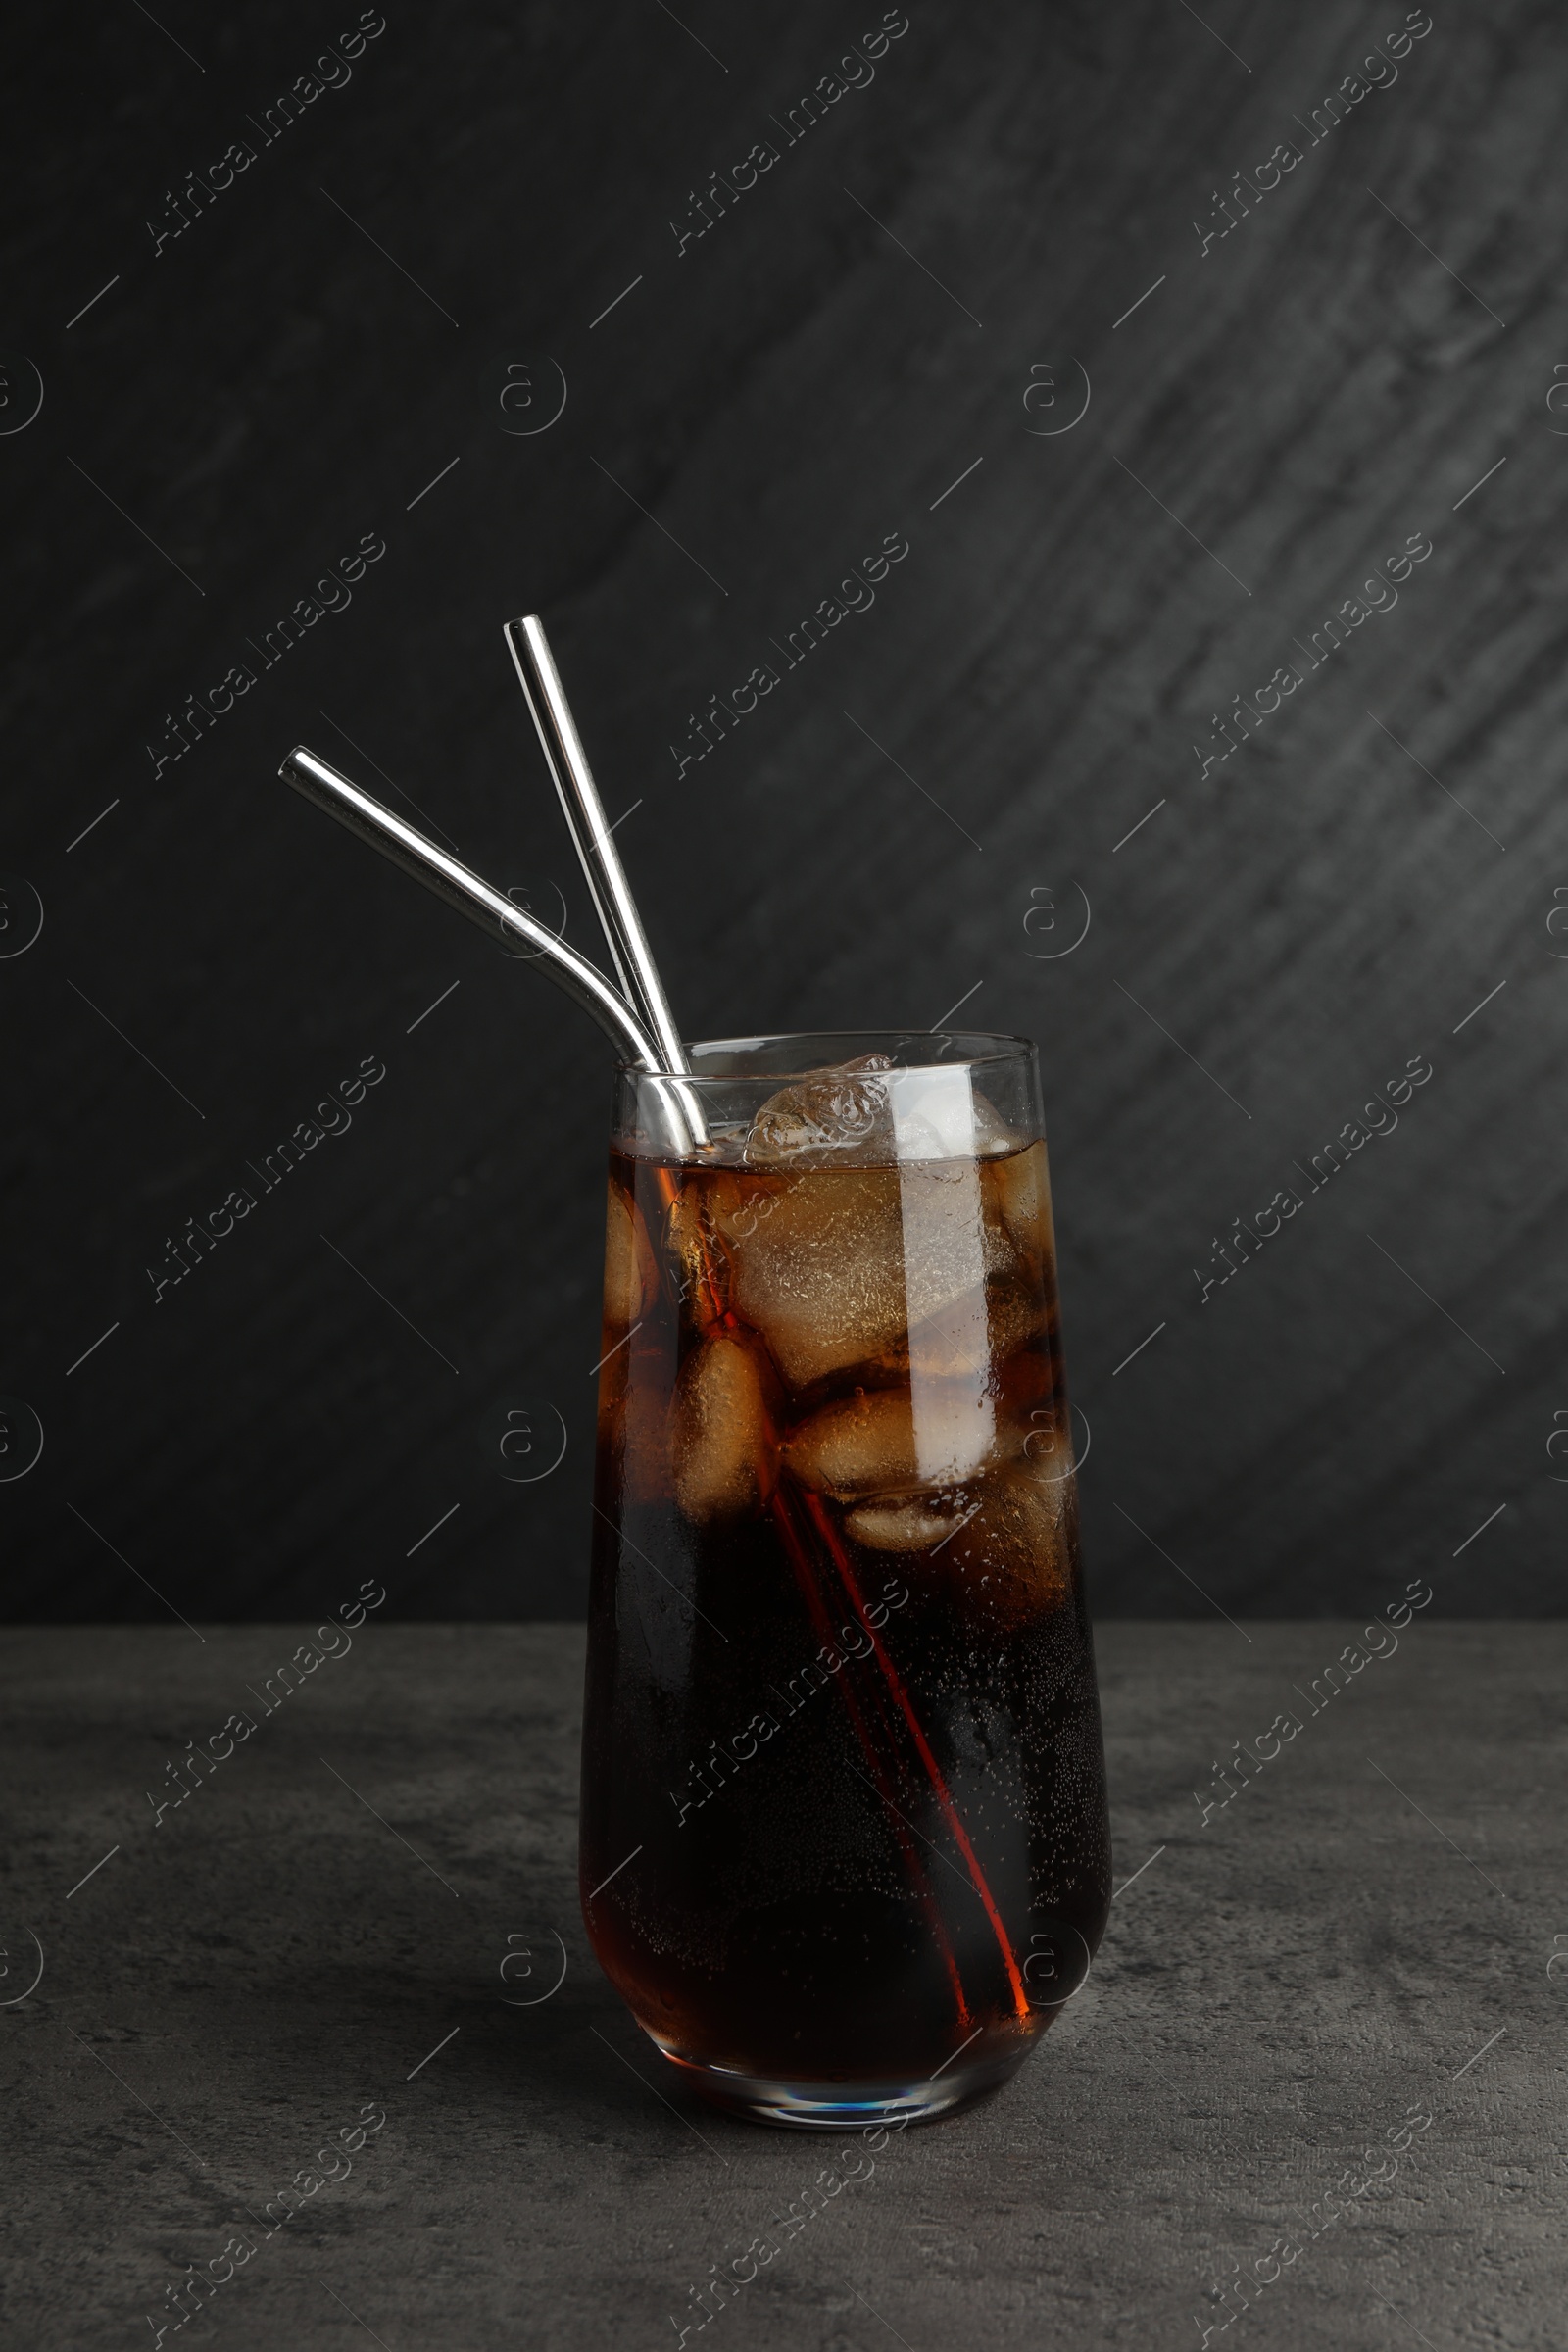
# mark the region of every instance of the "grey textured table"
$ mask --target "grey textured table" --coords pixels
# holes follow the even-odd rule
[[[171,1762],[245,1707],[304,1637],[293,1629],[27,1631],[8,1636],[3,1741],[11,1834],[4,1892],[8,2341],[34,2346],[150,2346],[191,2263],[217,2280],[192,2328],[218,2346],[669,2346],[699,2316],[689,2292],[761,2243],[780,2248],[708,2324],[732,2347],[1196,2346],[1202,2340],[1344,2347],[1561,2346],[1568,2313],[1560,2209],[1568,1957],[1561,1817],[1568,1628],[1416,1621],[1326,1702],[1321,1674],[1356,1630],[1332,1624],[1105,1625],[1099,1635],[1120,1891],[1092,1978],[1014,2084],[961,2117],[898,2137],[784,2244],[780,2220],[827,2167],[864,2163],[839,2140],[764,2132],[685,2105],[587,1955],[572,1886],[580,1629],[365,1625],[193,1794],[153,1823]],[[1289,1708],[1304,1728],[1228,1805],[1200,1817],[1219,1762]]]

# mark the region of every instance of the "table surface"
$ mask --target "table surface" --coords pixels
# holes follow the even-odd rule
[[[580,1627],[363,1625],[187,1801],[153,1821],[169,1763],[220,1728],[305,1638],[297,1628],[28,1630],[8,1635],[1,1740],[12,1831],[1,1904],[10,2341],[82,2351],[152,2343],[186,2265],[230,2270],[197,2322],[220,2347],[670,2346],[695,2316],[688,2291],[761,2242],[779,2249],[711,2324],[733,2348],[1193,2346],[1203,2342],[1347,2347],[1562,2346],[1568,2302],[1561,2212],[1568,1956],[1561,1820],[1568,1627],[1415,1621],[1313,1715],[1306,1693],[1358,1629],[1335,1624],[1107,1624],[1098,1633],[1119,1892],[1091,1979],[1019,2077],[987,2104],[898,2138],[785,2243],[779,2222],[847,2143],[743,2126],[685,2102],[590,1958],[574,1899]],[[1304,1728],[1229,1804],[1201,1817],[1216,1764],[1291,1708]],[[329,2183],[310,2168],[367,2113],[385,2119]]]

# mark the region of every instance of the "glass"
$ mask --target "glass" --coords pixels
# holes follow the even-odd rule
[[[936,2116],[1005,2081],[1083,1983],[1109,1911],[1110,1856],[1098,1694],[1077,1556],[1074,1459],[1058,1335],[1054,1239],[1035,1048],[1018,1038],[869,1033],[694,1045],[691,1081],[621,1072],[612,1145],[579,1864],[585,1923],[599,1961],[650,2038],[710,2100],[760,2121],[829,2129]],[[701,1102],[707,1151],[670,1150],[670,1092]]]

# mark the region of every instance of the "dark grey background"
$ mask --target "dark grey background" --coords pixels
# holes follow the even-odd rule
[[[584,1591],[609,1055],[566,1002],[301,805],[274,776],[294,741],[416,803],[476,866],[592,943],[588,911],[499,631],[519,611],[545,614],[607,796],[687,1032],[937,1022],[946,1014],[1041,1041],[1074,1392],[1094,1434],[1084,1475],[1091,1590],[1101,1612],[1316,1614],[1375,1604],[1428,1575],[1443,1613],[1559,1613],[1567,1418],[1562,1107],[1568,823],[1562,806],[1567,418],[1546,406],[1564,362],[1566,24],[1548,6],[1438,0],[1431,33],[1318,145],[1299,123],[1406,12],[1354,6],[957,6],[911,0],[908,31],[710,232],[679,254],[670,225],[882,17],[877,6],[398,7],[351,71],[156,257],[148,227],[358,12],[190,9],[26,20],[7,36],[9,420],[42,411],[0,442],[8,568],[4,940],[42,933],[0,964],[7,1141],[2,1391],[38,1416],[43,1455],[0,1488],[7,1611],[26,1619],[305,1616],[382,1577],[402,1615],[574,1615]],[[145,1269],[368,1054],[387,1071],[353,1118],[159,1305]],[[1205,1305],[1194,1271],[1414,1055],[1435,1072],[1401,1116]],[[1247,747],[1202,779],[1193,748],[1414,532],[1435,553]],[[671,744],[892,531],[908,558],[711,756],[678,778]],[[153,773],[168,715],[210,687],[367,532],[388,552],[186,757]],[[568,1444],[552,1476],[509,1486],[483,1433],[522,1399]],[[1305,159],[1223,242],[1213,192],[1295,137]],[[530,376],[548,430],[509,435],[496,389],[508,363]],[[34,1424],[12,1410],[7,1464],[25,1461]]]

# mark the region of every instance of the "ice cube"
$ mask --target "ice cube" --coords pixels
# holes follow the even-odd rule
[[[763,1507],[772,1493],[779,1467],[775,1418],[781,1400],[764,1353],[746,1333],[721,1328],[703,1341],[683,1365],[671,1407],[669,1440],[675,1497],[684,1514],[699,1523],[743,1517]]]
[[[669,1206],[665,1224],[665,1243],[679,1272],[679,1298],[702,1329],[728,1307],[728,1257],[715,1239],[712,1211],[715,1195],[714,1179],[707,1177],[685,1183]],[[716,1189],[721,1191],[728,1179],[719,1177]]]
[[[670,1213],[669,1244],[685,1265],[716,1268],[729,1282],[722,1300],[763,1335],[788,1385],[796,1390],[861,1365],[940,1378],[982,1377],[994,1351],[1009,1352],[1044,1321],[1037,1261],[1021,1251],[987,1182],[992,1162],[952,1155],[860,1165],[858,1145],[799,1142],[788,1156],[713,1172],[684,1193]],[[822,1111],[809,1130],[820,1138],[828,1114],[814,1088],[839,1104],[844,1135],[858,1123],[852,1103],[883,1084],[883,1073],[848,1065],[788,1088],[759,1114],[759,1127],[805,1138],[807,1110]],[[861,1136],[868,1152],[887,1162],[886,1132],[874,1122]],[[935,1152],[942,1139],[926,1120],[916,1139]],[[919,1332],[912,1348],[905,1337],[911,1324]],[[934,1074],[966,1083],[964,1071]]]
[[[845,1502],[881,1495],[903,1497],[947,1487],[976,1471],[992,1453],[996,1439],[994,1408],[989,1395],[969,1382],[926,1383],[913,1394],[904,1388],[862,1392],[824,1406],[798,1427],[784,1445],[784,1459],[804,1485]]]
[[[983,1174],[989,1217],[1002,1224],[1016,1249],[1037,1263],[1049,1254],[1052,1242],[1050,1182],[1044,1143],[1036,1142],[1025,1149],[989,1161]]]
[[[992,1476],[965,1490],[936,1497],[910,1496],[856,1505],[845,1516],[846,1533],[867,1549],[909,1555],[923,1592],[961,1612],[964,1621],[1011,1631],[1063,1600],[1070,1591],[1075,1553],[1075,1500],[1067,1482],[1041,1483],[1020,1466]]]
[[[984,1355],[986,1314],[974,1303],[982,1289],[1029,1281],[1032,1272],[987,1185],[987,1171],[968,1159],[908,1162],[899,1168],[903,1256],[910,1326],[943,1325],[956,1338],[958,1323],[966,1323]]]
[[[756,1114],[742,1149],[748,1165],[886,1165],[902,1159],[991,1158],[1016,1152],[1023,1139],[1004,1120],[964,1068],[936,1063],[901,1069],[887,1054],[871,1054],[803,1074],[768,1100]]]
[[[888,1163],[894,1158],[893,1130],[888,1094],[879,1077],[896,1066],[887,1054],[873,1054],[807,1073],[773,1096],[756,1114],[746,1141],[744,1157],[753,1165],[808,1164],[826,1165]]]
[[[845,1529],[862,1546],[877,1551],[912,1552],[925,1550],[951,1537],[961,1524],[963,1509],[950,1497],[909,1496],[889,1501],[859,1504],[845,1515]]]
[[[897,1169],[813,1168],[787,1177],[726,1174],[712,1184],[710,1195],[713,1228],[722,1240],[729,1264],[730,1298],[737,1312],[763,1335],[787,1383],[796,1390],[896,1349],[903,1338],[906,1315],[899,1176]]]
[[[924,1163],[895,1169],[803,1169],[790,1176],[727,1172],[706,1181],[703,1211],[682,1201],[670,1214],[670,1240],[683,1264],[716,1269],[722,1299],[763,1335],[788,1385],[796,1390],[861,1365],[907,1376],[911,1365],[940,1379],[985,1372],[987,1362],[1007,1355],[1045,1325],[1045,1303],[1037,1282],[999,1218],[986,1219],[972,1167],[959,1163]]]
[[[894,1071],[882,1080],[889,1101],[897,1158],[901,1161],[981,1160],[1016,1150],[1021,1142],[975,1084],[967,1067],[935,1062]]]
[[[965,1377],[995,1380],[986,1367],[999,1366],[1046,1330],[1046,1304],[1037,1287],[1018,1278],[988,1283],[982,1292],[963,1295],[910,1328],[906,1357],[912,1378],[948,1381]]]
[[[977,1155],[988,1159],[1016,1153],[1025,1139],[1005,1121],[979,1088],[972,1088],[974,1139],[973,1148]]]
[[[909,1374],[918,1455],[929,1480],[950,1482],[974,1472],[984,1460],[993,1426],[986,1293],[987,1242],[978,1170],[971,1159],[921,1160],[900,1166],[900,1180],[908,1333]]]
[[[864,1392],[829,1404],[808,1418],[784,1444],[784,1460],[805,1486],[843,1500],[869,1494],[907,1493],[921,1484],[910,1396],[906,1389]]]
[[[605,1269],[604,1319],[617,1340],[644,1315],[657,1291],[657,1268],[652,1248],[638,1208],[618,1183],[612,1178],[608,1192]]]

